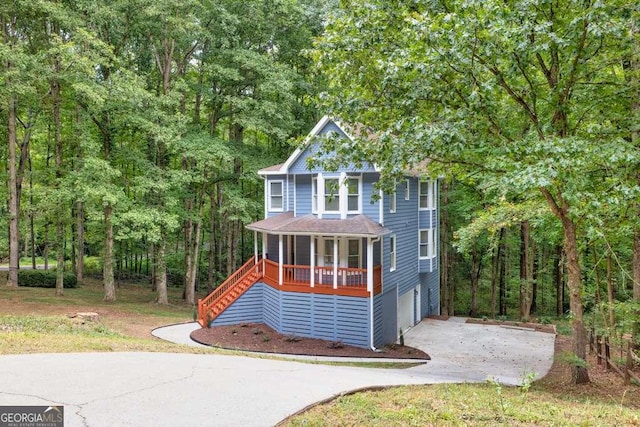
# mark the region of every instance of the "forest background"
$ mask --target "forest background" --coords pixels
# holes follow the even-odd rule
[[[561,14],[539,13],[566,29],[567,45],[554,41],[546,27],[547,45],[538,51],[542,64],[557,62],[558,82],[575,84],[569,90],[578,99],[583,87],[598,87],[600,111],[584,109],[571,114],[569,100],[559,110],[568,130],[572,119],[581,132],[556,134],[542,145],[524,137],[532,128],[516,109],[531,100],[541,103],[547,94],[536,98],[537,82],[527,81],[528,69],[518,71],[517,61],[509,67],[498,57],[496,65],[519,75],[514,81],[521,85],[509,94],[507,75],[486,67],[493,80],[478,84],[479,75],[454,66],[466,63],[464,44],[449,46],[450,62],[437,60],[487,91],[468,93],[455,85],[444,85],[460,97],[441,110],[423,108],[411,77],[423,59],[408,49],[406,74],[396,72],[390,77],[376,69],[410,35],[398,33],[397,18],[424,30],[419,12],[429,12],[438,25],[431,33],[452,30],[461,40],[470,35],[448,25],[443,10],[420,11],[403,4],[389,9],[382,1],[220,0],[16,1],[0,5],[0,131],[6,204],[2,206],[0,255],[9,264],[8,286],[18,286],[19,264],[44,267],[57,273],[56,294],[63,295],[64,271],[73,272],[80,284],[86,275],[102,277],[106,301],[117,300],[117,283],[131,280],[147,281],[158,303],[167,305],[167,286],[182,286],[185,304],[196,304],[197,296],[213,289],[253,253],[253,233],[247,233],[243,225],[263,217],[263,186],[255,171],[269,165],[281,163],[329,107],[346,118],[373,126],[377,114],[379,129],[404,131],[407,139],[428,140],[423,130],[369,107],[369,114],[357,114],[340,96],[366,99],[377,74],[388,77],[385,95],[394,103],[393,113],[407,115],[407,110],[429,121],[465,98],[477,109],[464,119],[480,123],[473,131],[503,142],[517,140],[511,153],[493,151],[491,144],[471,152],[475,157],[441,157],[441,313],[544,321],[569,314],[566,224],[561,215],[569,219],[575,232],[579,282],[569,287],[579,293],[588,324],[615,336],[633,332],[638,340],[638,300],[640,299],[640,191],[638,190],[638,12],[614,3],[604,12],[595,1],[570,20]],[[579,32],[598,13],[628,29],[615,49],[607,44],[615,31]],[[543,183],[545,176],[526,166],[572,171],[571,181]],[[502,127],[482,116],[482,108],[503,105]],[[514,99],[498,98],[494,104],[476,102],[499,87]],[[393,169],[403,165],[402,159],[385,158],[382,149],[375,158]],[[495,29],[504,32],[514,21],[495,19]],[[509,168],[524,153],[537,161]],[[575,66],[595,62],[598,70],[606,70],[607,80],[592,69]],[[483,34],[475,39],[477,46],[496,34]],[[571,66],[579,71],[574,74],[586,80],[571,81]],[[561,211],[549,209],[549,195]],[[534,196],[531,188],[551,188]],[[581,34],[588,49],[578,50]],[[451,150],[464,146],[448,139]],[[460,17],[469,12],[462,5],[457,12]],[[532,64],[540,60],[531,49]]]

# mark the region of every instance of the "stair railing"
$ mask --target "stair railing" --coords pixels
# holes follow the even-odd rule
[[[241,281],[245,276],[252,272],[260,274],[262,273],[261,257],[260,256],[256,262],[255,256],[253,256],[237,270],[232,274],[220,285],[216,289],[203,299],[198,299],[198,321],[203,327],[206,326],[207,321],[206,316],[207,312],[214,302],[237,283]]]

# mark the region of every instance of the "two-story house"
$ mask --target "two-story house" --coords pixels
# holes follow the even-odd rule
[[[304,144],[283,163],[258,171],[264,179],[265,218],[246,226],[255,233],[255,256],[205,299],[199,301],[199,321],[205,327],[249,322],[264,323],[280,333],[330,340],[372,349],[395,342],[401,333],[418,322],[425,316],[439,313],[438,234],[438,212],[437,181],[425,180],[410,172],[398,183],[393,194],[381,194],[374,185],[380,176],[374,165],[350,166],[331,172],[309,167],[308,158],[318,151],[318,137],[331,133],[349,139],[348,130],[326,116],[314,128]]]

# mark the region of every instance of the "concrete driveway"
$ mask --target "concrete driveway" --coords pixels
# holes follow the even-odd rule
[[[244,426],[269,426],[312,403],[349,390],[378,385],[425,384],[447,382],[484,381],[491,377],[507,384],[518,384],[527,372],[546,373],[552,364],[554,336],[550,334],[491,326],[465,324],[455,319],[448,321],[426,320],[405,335],[406,344],[425,349],[432,357],[432,362],[405,370],[394,370],[330,366],[235,356],[156,353],[94,353],[15,355],[0,356],[0,405],[65,405],[65,426],[164,426],[187,425]]]

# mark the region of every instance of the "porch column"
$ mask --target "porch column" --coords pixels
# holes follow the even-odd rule
[[[257,265],[258,263],[258,232],[256,231],[254,231],[254,265]]]
[[[310,236],[310,287],[313,288],[315,283],[315,238],[314,236]]]
[[[265,259],[266,259],[267,251],[267,234],[268,233],[264,232],[262,234],[262,258]]]
[[[278,275],[278,281],[279,285],[283,285],[283,237],[280,233],[279,238],[279,254]]]
[[[367,239],[367,291],[371,293],[373,292],[373,241],[369,236]]]
[[[335,235],[333,241],[334,246],[333,251],[333,288],[336,289],[338,288],[338,267],[339,263],[338,254],[338,239]]]

